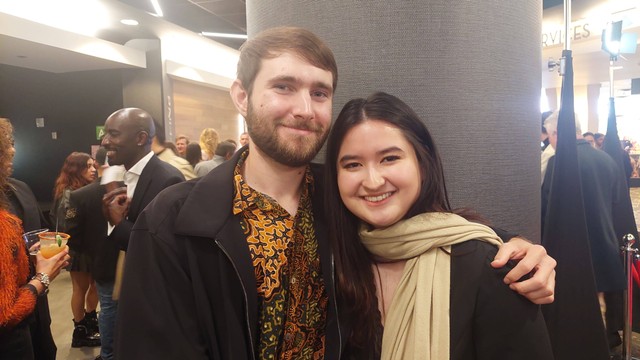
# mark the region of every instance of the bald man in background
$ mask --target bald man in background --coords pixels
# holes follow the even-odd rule
[[[107,232],[110,241],[115,241],[122,251],[126,251],[131,231],[138,215],[157,194],[168,186],[184,181],[184,177],[179,170],[167,163],[160,160],[151,149],[152,140],[155,135],[155,129],[154,120],[148,112],[137,108],[125,108],[117,111],[108,117],[105,123],[105,135],[102,141],[102,146],[106,147],[109,166],[123,165],[126,170],[124,174],[124,181],[125,187],[120,187],[105,194],[102,200],[102,207],[105,217],[109,224]],[[99,288],[100,296],[113,292],[118,278],[107,286],[100,284]],[[101,351],[101,359],[113,359],[113,347],[109,343],[108,352]],[[106,339],[103,335],[102,340],[104,349],[105,342],[113,343],[113,338]]]
[[[115,112],[109,116],[105,123],[105,135],[101,144],[106,148],[109,165],[123,165],[126,170],[124,177],[125,186],[109,192],[103,199],[103,210],[110,225],[109,232],[109,237],[117,241],[121,249],[126,251],[131,230],[138,215],[159,192],[169,186],[184,181],[184,176],[174,167],[160,160],[151,149],[152,140],[155,135],[155,128],[154,121],[150,114],[139,108],[125,108]]]

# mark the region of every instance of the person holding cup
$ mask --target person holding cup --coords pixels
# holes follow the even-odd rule
[[[69,258],[67,246],[58,254],[48,259],[44,258],[39,252],[36,256],[36,275],[27,281],[29,273],[29,261],[22,237],[23,230],[20,220],[8,211],[8,201],[4,192],[0,192],[0,359],[35,359],[28,318],[35,309],[37,298],[47,293],[50,282],[56,278],[62,268],[68,265]],[[13,147],[12,127],[8,119],[0,118],[0,187],[6,186],[11,167],[11,162],[15,151]]]

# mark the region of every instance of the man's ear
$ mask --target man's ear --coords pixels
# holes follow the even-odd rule
[[[149,140],[149,136],[148,132],[144,131],[139,131],[136,136],[136,143],[138,146],[142,146],[147,145],[147,144]]]
[[[241,115],[246,118],[248,106],[249,97],[247,92],[244,88],[240,80],[236,79],[231,86],[230,92],[231,98],[236,108]]]

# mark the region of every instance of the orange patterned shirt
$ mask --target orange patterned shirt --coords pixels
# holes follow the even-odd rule
[[[251,188],[245,183],[240,171],[248,153],[248,149],[241,157],[236,167],[234,175],[235,195],[233,206],[233,213],[242,215],[241,225],[246,237],[255,272],[259,306],[258,335],[256,347],[259,359],[324,359],[326,308],[328,300],[321,272],[317,240],[315,236],[311,198],[313,190],[313,178],[310,168],[306,170],[301,197],[296,214],[292,216],[272,198]]]

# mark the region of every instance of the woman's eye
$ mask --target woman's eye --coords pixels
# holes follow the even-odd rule
[[[357,163],[347,163],[343,165],[343,168],[346,169],[353,169],[359,166],[361,164]]]
[[[396,155],[389,155],[391,156],[387,156],[382,159],[382,162],[392,162],[400,159],[400,157]]]

